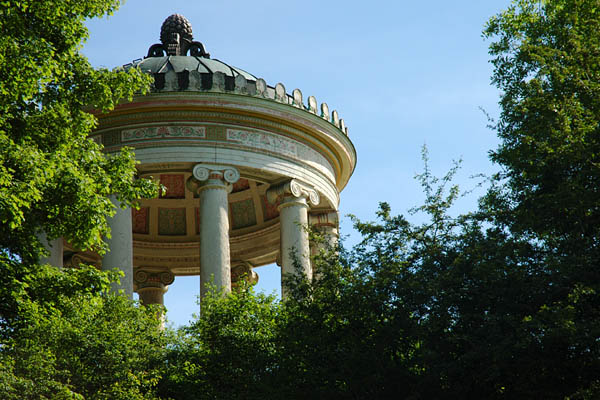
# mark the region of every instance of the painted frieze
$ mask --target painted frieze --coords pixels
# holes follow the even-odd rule
[[[333,169],[325,157],[313,149],[298,141],[283,136],[265,132],[252,131],[235,129],[227,129],[227,140],[238,143],[250,148],[266,151],[274,154],[286,156],[299,161],[304,162],[314,167],[334,181],[334,174]]]
[[[121,131],[121,142],[128,142],[144,140],[149,140],[161,138],[198,138],[202,139],[206,138],[206,132],[205,127],[193,126],[155,126],[151,127],[145,127],[132,129],[128,129]]]

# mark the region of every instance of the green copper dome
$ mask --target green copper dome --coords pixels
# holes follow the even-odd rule
[[[162,57],[148,57],[133,64],[144,72],[154,74],[161,74],[173,71],[176,73],[196,71],[202,74],[212,74],[218,72],[224,73],[226,77],[231,77],[234,79],[240,74],[249,81],[254,81],[258,80],[255,76],[239,68],[231,66],[220,60],[194,56],[164,56]]]
[[[191,23],[183,16],[178,14],[173,14],[163,22],[160,35],[161,43],[154,44],[149,48],[147,56],[124,66],[125,70],[134,67],[154,76],[154,82],[151,89],[153,93],[176,92],[214,92],[250,96],[270,100],[300,109],[312,114],[316,115],[332,124],[347,135],[348,131],[345,124],[336,111],[330,112],[328,105],[323,102],[319,108],[315,96],[309,96],[307,103],[304,102],[302,92],[298,89],[293,90],[291,94],[287,93],[283,83],[278,83],[274,86],[268,85],[265,80],[238,68],[216,59],[211,59],[203,44],[193,39]]]

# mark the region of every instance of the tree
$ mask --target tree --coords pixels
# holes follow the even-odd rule
[[[428,217],[422,224],[412,224],[404,216],[392,216],[388,205],[382,203],[377,222],[354,221],[364,240],[349,253],[342,252],[341,264],[330,258],[318,265],[324,277],[313,283],[296,281],[291,289],[294,295],[283,303],[278,339],[280,350],[278,384],[283,399],[307,395],[313,398],[408,398],[525,399],[542,397],[550,399],[593,398],[597,395],[600,358],[597,342],[599,309],[594,291],[579,281],[566,283],[560,267],[545,245],[527,235],[513,233],[495,219],[494,210],[486,208],[471,214],[452,216],[449,210],[459,192],[457,186],[449,186],[454,170],[440,180],[431,174],[426,163],[425,172],[418,176],[425,191],[425,203],[411,211]]]
[[[29,290],[24,282],[45,252],[38,238],[43,233],[50,239],[64,236],[77,248],[102,251],[105,245],[102,240],[108,232],[106,217],[115,213],[107,195],[114,193],[127,205],[141,197],[152,196],[156,191],[154,184],[146,180],[134,180],[136,170],[132,152],[125,149],[118,155],[109,157],[102,153],[102,147],[86,137],[95,125],[95,117],[85,109],[108,110],[122,98],[130,97],[137,91],[146,90],[148,80],[139,70],[121,71],[95,70],[79,52],[80,44],[87,36],[84,19],[111,13],[119,5],[118,1],[110,0],[64,1],[4,1],[0,9],[0,271],[5,283],[0,291],[0,327],[3,332],[11,332],[23,323],[14,294]]]
[[[249,285],[242,282],[238,288],[228,295],[219,293],[214,286],[202,300],[202,312],[190,326],[182,328],[169,348],[166,358],[165,376],[160,385],[160,394],[166,398],[183,399],[256,399],[273,398],[278,389],[274,386],[273,376],[278,368],[277,326],[281,319],[280,308],[273,295],[256,294]]]
[[[6,284],[0,287],[0,390],[3,397],[64,398],[152,398],[157,380],[160,394],[174,398],[344,398],[591,399],[600,395],[600,319],[598,146],[599,8],[594,0],[516,0],[509,9],[490,20],[483,35],[494,40],[490,47],[494,68],[493,82],[502,90],[500,119],[495,127],[502,141],[490,157],[503,167],[475,212],[454,217],[449,210],[459,192],[451,183],[454,169],[442,179],[435,178],[427,168],[418,177],[425,191],[425,204],[412,210],[428,217],[417,225],[402,216],[392,216],[389,206],[382,202],[376,222],[354,221],[363,241],[349,252],[339,248],[314,260],[320,276],[312,282],[299,278],[291,281],[290,297],[280,303],[244,288],[227,297],[214,293],[205,298],[203,314],[168,344],[165,357],[156,319],[122,299],[105,294],[108,277],[91,269],[63,272],[35,265],[42,250],[32,245],[41,229],[52,237],[62,235],[81,246],[99,246],[110,207],[105,195],[120,192],[126,204],[151,190],[146,182],[133,183],[134,167],[130,154],[105,159],[96,145],[86,139],[92,118],[80,110],[83,105],[110,107],[120,95],[133,93],[125,84],[143,85],[139,72],[93,71],[75,50],[83,31],[82,16],[99,15],[117,4],[58,2],[55,10],[45,2],[8,2],[0,13],[3,32],[18,32],[2,36],[0,67],[0,133],[2,162],[0,172],[1,261]],[[81,189],[70,203],[56,190]],[[57,15],[56,27],[48,22]]]
[[[97,122],[90,111],[101,112],[109,110],[122,99],[131,98],[134,93],[147,91],[149,78],[138,70],[121,71],[95,70],[78,50],[87,36],[84,19],[111,14],[121,2],[115,0],[34,0],[8,1],[0,3],[0,272],[3,282],[0,288],[0,398],[150,398],[157,379],[162,340],[154,310],[139,309],[129,300],[108,294],[108,283],[118,278],[116,273],[103,273],[84,266],[75,270],[61,270],[38,264],[45,251],[38,237],[43,233],[49,239],[64,237],[77,248],[104,251],[103,237],[109,234],[106,218],[114,213],[114,207],[108,197],[112,193],[125,205],[134,205],[138,198],[155,196],[156,186],[148,180],[137,180],[133,153],[126,149],[114,156],[103,155],[101,146],[87,138]]]
[[[125,150],[113,157],[104,156],[101,146],[86,138],[95,125],[95,117],[86,110],[93,109],[104,111],[111,109],[120,99],[131,98],[134,93],[148,89],[148,77],[136,69],[121,71],[95,70],[78,50],[88,34],[83,20],[112,13],[120,3],[116,0],[73,0],[33,1],[3,1],[0,11],[0,138],[0,248],[3,253],[18,258],[24,264],[36,262],[42,252],[37,235],[43,232],[51,239],[63,236],[78,248],[103,248],[102,237],[108,233],[106,217],[115,211],[107,195],[116,194],[127,205],[142,197],[151,197],[157,189],[148,180],[135,180],[135,163],[132,152]]]
[[[351,296],[346,282],[329,291],[333,309],[309,295],[293,318],[305,322],[304,328],[293,331],[302,349],[293,356],[306,361],[304,371],[318,371],[304,384],[322,395],[324,384],[336,376],[336,397],[369,398],[365,392],[348,390],[359,381],[336,364],[333,351],[359,331],[363,338],[377,337],[374,359],[389,361],[396,355],[404,367],[392,375],[404,384],[398,391],[408,398],[543,398],[554,399],[598,397],[599,391],[600,350],[599,255],[599,133],[598,92],[600,10],[596,1],[576,0],[549,1],[517,0],[509,9],[490,20],[483,35],[494,40],[489,48],[495,69],[492,81],[502,90],[500,119],[495,127],[502,142],[491,158],[503,167],[476,212],[452,218],[448,212],[457,190],[450,188],[447,197],[443,195],[449,176],[439,182],[426,171],[420,176],[426,195],[425,205],[416,208],[429,216],[428,223],[412,225],[403,216],[393,217],[384,203],[379,213],[380,222],[355,222],[364,239],[345,262],[356,276],[349,285],[362,296]],[[367,340],[359,345],[344,347],[341,358],[369,370],[380,388],[375,397],[383,397],[395,381],[384,379],[385,371],[393,371],[393,364],[370,364]],[[344,336],[339,334],[328,321],[359,322]],[[384,327],[391,322],[407,344],[403,347],[383,343],[396,343],[394,334],[385,334]],[[316,340],[300,339],[311,331],[319,332]],[[344,310],[351,309],[363,318],[355,320]]]
[[[546,303],[531,318],[537,329],[537,337],[548,342],[572,369],[567,386],[580,386],[582,395],[598,389],[599,376],[590,370],[597,370],[599,357],[597,339],[600,335],[598,293],[600,289],[600,250],[597,243],[600,232],[600,102],[600,35],[597,28],[600,24],[600,10],[596,1],[584,0],[533,1],[517,1],[506,11],[490,19],[483,35],[494,40],[490,47],[494,69],[492,80],[501,91],[501,115],[495,127],[502,142],[490,157],[504,168],[495,179],[496,185],[482,201],[483,208],[489,211],[494,224],[505,227],[513,237],[526,238],[537,245],[537,253],[542,259],[547,283],[544,294]]]
[[[155,399],[154,390],[159,380],[163,365],[165,346],[165,334],[160,328],[161,321],[156,316],[157,310],[150,307],[138,307],[125,297],[110,293],[110,284],[116,277],[114,272],[111,278],[91,267],[61,271],[45,264],[34,270],[24,280],[28,289],[15,295],[19,310],[18,317],[27,323],[3,338],[0,348],[0,399]]]
[[[312,260],[319,277],[311,282],[298,275],[287,281],[289,297],[277,305],[248,291],[227,297],[212,296],[207,299],[206,313],[185,332],[169,357],[169,374],[161,394],[181,400],[200,393],[208,398],[330,398],[343,399],[408,398],[525,399],[541,397],[551,399],[595,398],[600,358],[594,345],[598,311],[593,292],[580,285],[555,290],[563,278],[554,273],[553,259],[538,241],[511,232],[502,224],[493,224],[494,211],[487,208],[471,214],[452,216],[449,210],[460,192],[451,182],[456,167],[440,180],[432,175],[426,164],[424,172],[417,176],[424,189],[425,203],[410,212],[425,215],[423,223],[414,224],[402,216],[392,216],[389,206],[382,202],[376,222],[355,221],[355,227],[364,239],[353,250],[335,249]]]
[[[600,141],[599,129],[600,115],[600,34],[597,28],[600,23],[600,12],[596,1],[586,0],[534,1],[516,1],[507,11],[490,19],[484,32],[485,37],[494,39],[490,47],[494,69],[492,81],[502,92],[500,102],[501,114],[495,128],[502,141],[498,149],[491,153],[491,159],[505,168],[496,178],[503,183],[501,190],[491,192],[489,200],[495,208],[501,202],[506,209],[504,220],[513,230],[533,234],[554,246],[567,245],[589,250],[593,248],[600,229],[600,176],[598,172]]]
[[[416,371],[412,355],[418,346],[413,330],[415,326],[408,313],[391,298],[390,293],[393,288],[390,278],[398,272],[399,264],[387,263],[381,274],[364,267],[368,261],[340,247],[333,247],[313,258],[313,269],[318,272],[314,281],[307,281],[299,274],[290,277],[287,282],[289,296],[282,304],[282,317],[279,322],[277,340],[279,352],[277,372],[275,376],[276,398],[287,399],[317,398],[356,399],[387,398],[409,398],[414,388]],[[356,263],[360,259],[363,264]]]
[[[376,222],[355,221],[355,227],[364,239],[353,250],[315,260],[321,277],[312,283],[302,279],[291,280],[290,297],[280,304],[275,323],[268,323],[267,343],[273,340],[275,357],[262,364],[259,374],[234,355],[253,354],[242,339],[262,326],[248,324],[249,313],[241,312],[224,298],[213,304],[215,318],[200,322],[213,345],[202,347],[212,361],[192,364],[215,382],[230,361],[242,368],[232,373],[269,383],[269,398],[352,398],[581,399],[592,399],[600,396],[600,303],[599,234],[600,200],[600,108],[600,4],[593,0],[515,0],[508,10],[490,19],[483,35],[492,41],[490,48],[494,69],[492,81],[501,89],[501,115],[495,126],[502,143],[490,156],[503,167],[475,212],[452,217],[450,209],[459,192],[451,183],[453,170],[440,181],[427,168],[419,177],[425,193],[425,203],[412,211],[426,215],[424,223],[414,224],[402,216],[392,216],[389,206],[382,202]],[[253,299],[246,296],[244,310],[252,310]],[[227,317],[216,311],[227,303]]]

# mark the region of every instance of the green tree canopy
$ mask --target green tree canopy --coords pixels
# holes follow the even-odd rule
[[[248,286],[243,284],[226,297],[212,288],[202,301],[202,314],[189,326],[181,328],[176,339],[167,352],[165,376],[160,385],[160,393],[164,398],[183,399],[254,399],[277,398],[279,387],[274,384],[274,376],[279,368],[279,358],[282,353],[278,351],[277,340],[277,326],[283,319],[274,295],[257,294]]]
[[[24,324],[12,324],[19,329],[3,328],[0,348],[0,398],[8,400],[37,399],[155,399],[154,391],[162,372],[167,333],[161,330],[156,308],[138,307],[126,297],[110,293],[110,281],[116,279],[115,272],[110,276],[96,271],[94,267],[85,267],[61,271],[51,266],[43,265],[30,272],[23,281],[27,289],[13,295],[18,309],[17,318]]]
[[[459,191],[450,184],[452,173],[439,180],[426,169],[419,177],[425,191],[425,203],[414,210],[427,216],[424,223],[414,224],[402,216],[393,216],[388,205],[382,204],[376,222],[354,221],[363,241],[352,250],[314,261],[322,276],[316,282],[296,281],[290,289],[292,295],[279,306],[277,324],[270,325],[276,346],[273,360],[262,373],[273,388],[270,398],[316,398],[359,399],[382,398],[434,399],[444,398],[489,399],[595,399],[600,395],[600,256],[598,242],[600,235],[600,146],[600,85],[600,5],[597,0],[517,0],[505,11],[489,20],[483,35],[491,40],[490,51],[494,68],[492,81],[501,91],[501,114],[494,128],[502,141],[490,158],[502,167],[476,212],[453,217],[449,210]],[[206,368],[234,359],[218,345],[211,354],[213,364],[204,364]],[[229,317],[218,331],[239,334],[236,317]],[[239,369],[236,377],[252,370]],[[244,325],[252,332],[258,326]]]
[[[363,239],[352,251],[338,248],[313,260],[319,277],[312,282],[299,278],[291,281],[290,297],[280,302],[244,287],[227,297],[214,293],[205,298],[203,314],[165,346],[152,310],[137,309],[126,300],[106,294],[108,276],[86,268],[66,273],[45,266],[35,267],[40,251],[34,234],[43,230],[53,237],[62,235],[80,246],[99,246],[111,206],[105,196],[119,192],[126,204],[151,191],[149,183],[133,182],[134,164],[129,152],[109,159],[85,136],[93,126],[93,117],[81,110],[85,106],[108,110],[120,98],[143,88],[144,78],[137,72],[93,71],[76,49],[85,34],[82,19],[112,11],[117,3],[100,2],[3,2],[0,70],[0,146],[0,200],[2,273],[11,278],[0,289],[2,333],[0,360],[0,396],[17,398],[20,394],[34,398],[153,398],[155,385],[164,398],[332,398],[594,399],[600,394],[600,285],[598,157],[600,111],[598,104],[600,3],[592,0],[515,0],[508,10],[490,19],[485,29],[494,68],[492,80],[501,91],[501,115],[495,127],[502,142],[490,157],[503,168],[475,212],[454,217],[449,210],[460,191],[450,183],[455,169],[439,180],[427,168],[418,177],[426,193],[424,204],[412,210],[427,217],[416,225],[408,217],[392,215],[389,205],[381,203],[377,222],[353,221]],[[62,190],[75,190],[72,200]]]
[[[152,184],[145,180],[134,180],[135,172],[133,154],[126,150],[112,157],[102,154],[101,146],[86,138],[95,125],[95,117],[89,113],[90,109],[105,111],[111,109],[119,100],[130,98],[136,92],[146,90],[149,78],[137,70],[121,71],[95,70],[79,51],[87,35],[84,19],[110,14],[120,5],[118,0],[33,0],[29,1],[2,1],[0,10],[0,248],[5,255],[18,256],[23,263],[36,262],[41,252],[36,235],[43,231],[51,239],[62,236],[79,248],[102,247],[102,238],[107,232],[106,216],[114,212],[107,195],[116,193],[127,205],[141,197],[151,197],[155,190]]]
[[[517,231],[535,234],[539,238],[556,247],[567,240],[572,245],[579,241],[581,249],[596,247],[600,226],[600,31],[600,6],[595,0],[558,0],[548,1],[520,0],[515,2],[506,11],[490,19],[484,32],[485,37],[493,39],[490,49],[494,70],[492,81],[501,91],[501,113],[495,128],[501,141],[499,148],[491,153],[491,159],[505,168],[498,178],[502,180],[501,189],[491,192],[490,199],[496,208],[501,202],[506,211],[501,219]]]
[[[147,89],[149,78],[134,68],[126,72],[93,69],[79,50],[87,35],[85,19],[111,14],[121,3],[115,0],[0,1],[0,276],[0,397],[8,399],[133,399],[150,398],[158,378],[164,344],[155,310],[140,308],[125,298],[108,293],[110,281],[117,279],[117,273],[102,273],[89,266],[66,271],[38,264],[45,251],[39,240],[42,233],[50,239],[64,237],[78,248],[102,251],[108,230],[106,218],[115,212],[108,195],[115,194],[124,204],[131,205],[140,197],[152,197],[156,191],[155,185],[147,180],[135,180],[135,162],[132,152],[125,150],[113,156],[104,155],[101,146],[88,139],[88,135],[95,126],[95,117],[90,112],[108,111],[119,102]]]

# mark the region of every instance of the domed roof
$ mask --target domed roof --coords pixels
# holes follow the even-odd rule
[[[133,65],[139,68],[144,72],[154,74],[162,74],[171,71],[178,73],[185,71],[196,71],[202,74],[213,74],[217,72],[221,72],[226,76],[231,77],[235,79],[238,75],[242,75],[247,81],[254,81],[258,80],[255,76],[239,68],[231,66],[220,60],[194,56],[165,56],[161,57],[148,57],[140,61],[133,63]]]
[[[153,75],[154,83],[151,88],[152,92],[174,92],[178,91],[219,92],[246,95],[271,100],[304,110],[309,113],[314,114],[329,122],[347,135],[348,130],[343,120],[339,116],[337,111],[330,112],[329,106],[325,103],[321,103],[320,109],[314,96],[309,96],[307,104],[304,103],[302,92],[296,88],[291,94],[287,93],[283,84],[279,83],[274,86],[270,86],[262,79],[241,69],[216,59],[211,59],[203,44],[193,40],[191,23],[183,15],[173,14],[165,19],[162,25],[160,34],[161,42],[151,46],[146,57],[123,66],[126,69],[137,67],[142,71]]]
[[[173,14],[165,19],[162,25],[160,37],[161,43],[150,46],[147,57],[135,61],[131,64],[126,65],[125,68],[138,67],[144,72],[152,74],[165,74],[172,71],[176,73],[187,72],[187,73],[196,72],[204,75],[209,74],[222,73],[227,80],[234,79],[241,74],[247,81],[254,82],[258,79],[253,75],[241,69],[229,65],[219,60],[210,58],[210,54],[206,52],[202,43],[193,40],[192,27],[189,21],[183,16],[179,14]]]

